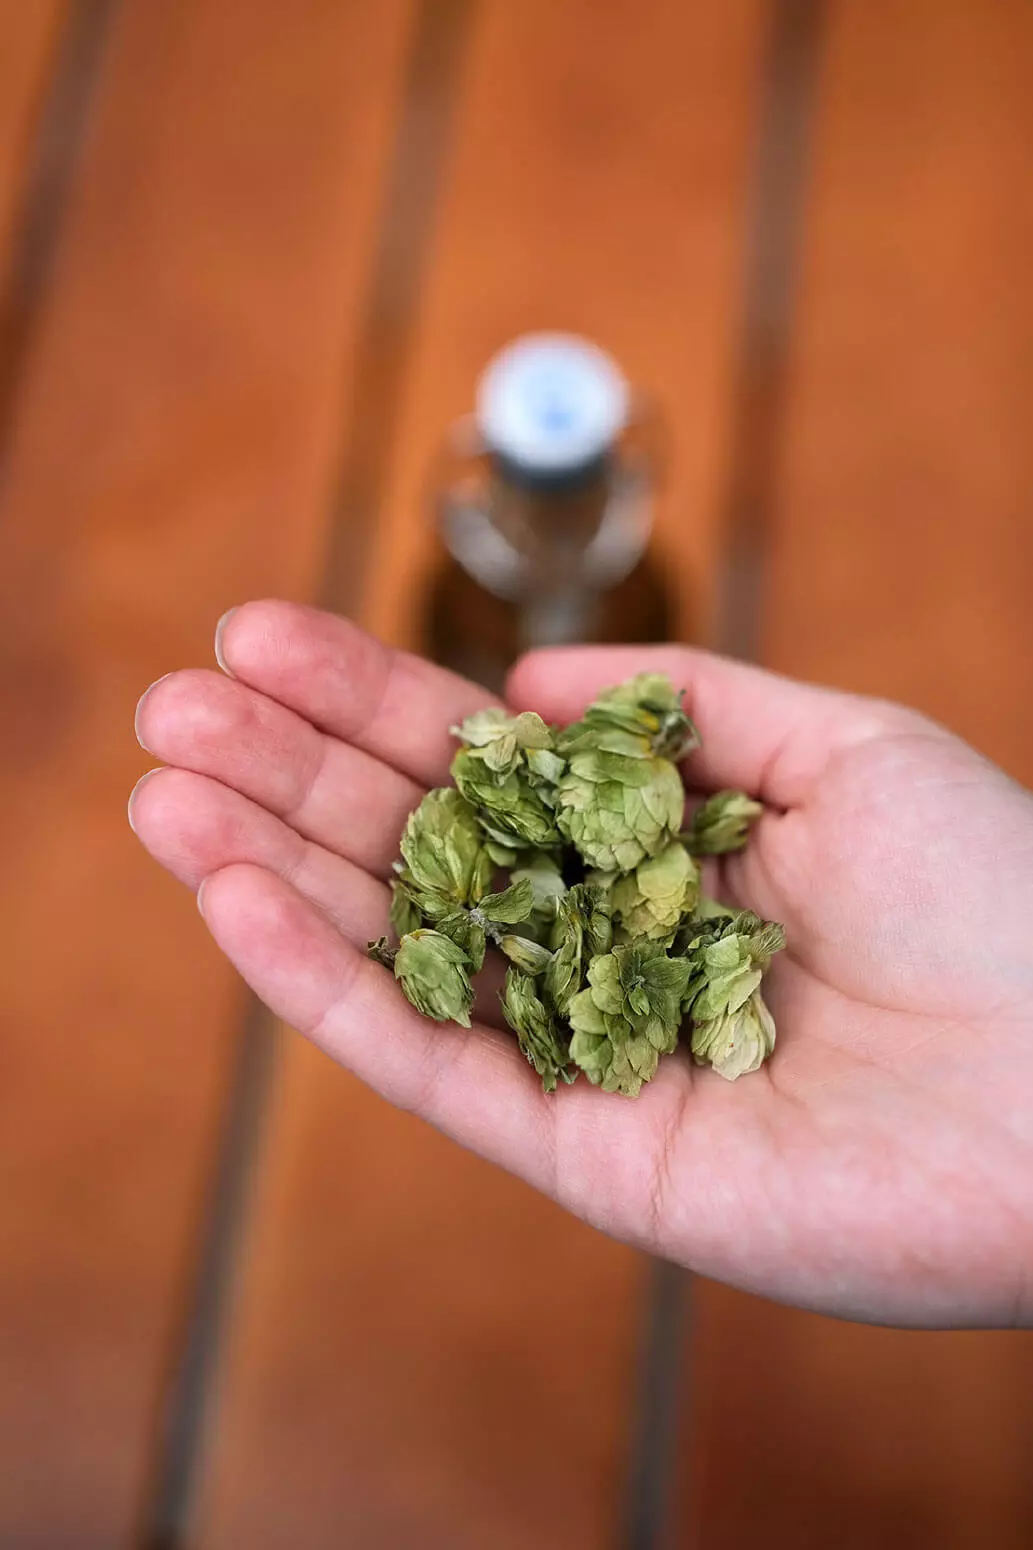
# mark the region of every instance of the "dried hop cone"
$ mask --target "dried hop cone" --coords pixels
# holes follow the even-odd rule
[[[576,1071],[570,1069],[569,1039],[561,1029],[552,1012],[539,996],[533,979],[515,967],[507,971],[503,993],[500,998],[506,1021],[516,1034],[522,1051],[541,1079],[545,1092],[555,1092],[558,1079],[570,1084],[575,1079]]]
[[[690,972],[683,1002],[693,1021],[691,1050],[698,1063],[708,1063],[729,1080],[758,1068],[774,1048],[775,1026],[760,994],[761,979],[772,955],[784,946],[784,933],[780,924],[764,921],[748,910],[723,917],[714,917],[700,924],[695,936],[686,941],[684,948]]]
[[[684,838],[691,853],[696,856],[718,855],[742,849],[746,844],[751,826],[763,814],[763,807],[744,792],[735,790],[724,790],[716,793],[705,801],[694,815],[689,829]]]
[[[514,853],[530,847],[546,847],[560,843],[554,812],[555,786],[564,768],[564,761],[553,749],[553,733],[541,717],[529,711],[513,717],[494,707],[477,713],[452,730],[465,744],[455,756],[450,770],[460,792],[479,812],[481,824],[496,862],[506,865],[514,859]]]
[[[743,1004],[716,1017],[694,1025],[691,1043],[692,1053],[698,1064],[711,1064],[716,1072],[730,1081],[758,1069],[773,1051],[775,1044],[775,1023],[757,987]]]
[[[421,929],[404,936],[394,958],[394,973],[408,999],[421,1014],[441,1022],[454,1021],[468,1028],[474,993],[468,972],[469,960],[463,949],[449,937],[431,929]]]
[[[429,791],[407,821],[400,845],[404,864],[399,866],[392,907],[392,920],[401,935],[403,926],[411,926],[413,909],[434,920],[461,907],[478,903],[489,887],[494,868],[473,808],[452,787]]]
[[[659,675],[642,675],[602,695],[588,709],[583,718],[558,736],[558,750],[569,762],[556,790],[556,823],[588,865],[606,872],[628,872],[678,834],[681,825],[685,794],[673,759],[679,758],[699,740],[671,685]]]
[[[573,998],[568,1015],[573,1034],[570,1047],[571,1057],[591,1082],[608,1091],[636,1097],[643,1084],[654,1076],[661,1053],[672,1052],[677,1043],[688,968],[687,961],[669,958],[660,943],[634,943],[593,959],[588,970],[588,987]]]
[[[607,900],[604,891],[590,885],[579,884],[570,888],[560,903],[551,938],[553,952],[544,976],[544,987],[549,1000],[559,1013],[565,1016],[574,997],[582,988],[589,963],[593,958],[609,951],[612,939],[612,928]]]
[[[645,937],[670,945],[683,918],[693,910],[699,897],[700,871],[684,846],[673,839],[655,856],[640,863],[635,870],[613,882],[610,895],[614,918],[619,927],[618,938],[624,942]]]
[[[582,728],[623,731],[647,738],[652,754],[677,761],[699,744],[698,734],[682,705],[683,691],[676,691],[664,675],[643,673],[601,693],[588,708],[581,722],[567,730],[577,736]]]

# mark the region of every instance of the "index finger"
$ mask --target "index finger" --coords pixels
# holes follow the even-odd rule
[[[703,650],[675,645],[658,646],[564,647],[530,652],[515,665],[507,684],[507,697],[516,709],[533,708],[548,720],[568,722],[578,717],[599,690],[642,672],[664,673],[685,695],[685,705],[701,736],[702,747],[688,756],[688,782],[706,789],[736,786],[778,808],[800,805],[836,750],[914,723],[915,714],[888,703],[810,685]]]
[[[490,692],[419,657],[389,647],[343,617],[293,603],[271,600],[250,602],[223,616],[216,633],[216,654],[221,667],[232,676],[299,714],[327,733],[362,750],[427,787],[446,782],[456,744],[448,728],[493,701]]]

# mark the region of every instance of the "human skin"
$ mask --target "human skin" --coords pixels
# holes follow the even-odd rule
[[[165,767],[143,778],[130,799],[132,827],[154,857],[194,890],[214,940],[270,1008],[379,1091],[616,1237],[736,1286],[826,1314],[896,1325],[1002,1327],[1033,1323],[1033,798],[949,731],[900,706],[819,689],[686,647],[570,648],[525,656],[509,677],[507,701],[557,721],[573,720],[596,690],[642,670],[666,672],[685,695],[705,745],[683,764],[689,792],[741,786],[766,804],[747,850],[721,863],[720,897],[784,923],[788,943],[765,982],[779,1037],[773,1060],[734,1084],[675,1055],[634,1102],[580,1083],[547,1097],[507,1032],[483,1020],[468,1031],[421,1019],[364,945],[387,930],[388,877],[405,817],[428,787],[448,782],[452,723],[492,700],[487,692],[415,657],[391,651],[343,619],[283,602],[252,602],[230,613],[218,629],[219,671],[175,671],[150,688],[137,709],[137,736]]]

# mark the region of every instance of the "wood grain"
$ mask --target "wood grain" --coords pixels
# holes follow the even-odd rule
[[[120,8],[65,219],[47,310],[39,321],[7,452],[0,545],[0,673],[5,710],[1,769],[4,1065],[0,1091],[0,1221],[4,1266],[0,1289],[0,1538],[5,1545],[105,1547],[130,1544],[149,1467],[160,1389],[180,1326],[241,1001],[239,986],[206,937],[188,896],[158,872],[127,833],[124,800],[145,762],[131,736],[134,702],[148,682],[167,669],[210,658],[213,625],[223,609],[254,593],[308,594],[319,564],[338,427],[348,402],[350,351],[361,309],[410,11],[407,0],[344,8],[332,0],[307,5],[304,26],[277,0],[152,0]]]
[[[598,1547],[615,1534],[624,1482],[633,1356],[644,1269],[638,1259],[366,1093],[312,1050],[295,1043],[285,1058],[285,1077],[257,1196],[254,1236],[227,1373],[200,1544],[207,1550],[353,1544],[456,1550]],[[721,464],[754,86],[763,27],[762,6],[686,9],[672,0],[643,9],[626,3],[485,0],[475,26],[438,228],[398,413],[395,455],[378,527],[375,581],[362,617],[392,639],[420,645],[421,604],[433,555],[426,496],[427,469],[449,419],[469,408],[475,377],[490,354],[516,332],[546,326],[583,330],[614,351],[636,382],[664,397],[673,414],[674,468],[662,535],[685,595],[705,590]]]
[[[1033,122],[1033,15],[1023,3],[917,0],[891,9],[847,3],[834,7],[817,131],[816,161],[780,477],[765,635],[767,661],[789,673],[909,701],[951,725],[1026,782],[1033,782],[1033,732],[1024,710],[1033,692],[1029,597],[1033,578],[1028,407],[1033,391],[1033,310],[1027,281],[1033,252],[1028,160]],[[681,1542],[725,1550],[760,1541],[797,1550],[882,1546],[1017,1550],[1033,1541],[1033,1481],[1028,1458],[1033,1415],[1033,1335],[927,1334],[868,1329],[789,1312],[713,1286],[702,1286],[693,1358],[700,1404],[694,1427],[694,1466]]]

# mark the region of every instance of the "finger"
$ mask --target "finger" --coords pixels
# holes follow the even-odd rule
[[[599,690],[643,671],[667,673],[676,688],[686,688],[685,704],[700,733],[703,748],[689,756],[688,776],[692,783],[708,789],[737,787],[785,809],[802,803],[836,751],[895,730],[913,729],[924,718],[895,705],[815,687],[697,649],[672,645],[647,647],[573,647],[531,652],[516,664],[507,683],[507,700],[517,708],[534,708],[548,720],[574,720]]]
[[[202,914],[219,945],[264,1002],[392,1102],[423,1117],[466,1146],[524,1178],[597,1225],[644,1242],[651,1237],[651,1204],[656,1186],[657,1136],[665,1134],[684,1102],[688,1070],[682,1061],[670,1060],[634,1104],[581,1083],[546,1097],[512,1037],[475,1024],[471,1030],[428,1022],[406,1003],[387,970],[356,952],[294,889],[254,866],[233,866],[212,876],[203,887]]]
[[[492,701],[487,691],[420,658],[387,647],[344,618],[286,602],[264,601],[245,604],[219,622],[216,646],[219,663],[236,678],[280,702],[319,727],[371,755],[426,787],[445,783],[456,746],[448,727]]]
[[[215,780],[180,769],[159,769],[142,778],[131,795],[129,809],[131,827],[151,854],[177,878],[196,891],[207,876],[236,863],[250,863],[278,876],[314,905],[351,941],[360,947],[388,930],[388,888],[354,864],[306,839],[267,810]]]
[[[283,879],[318,908],[358,948],[389,931],[389,893],[382,883],[338,855],[304,839],[270,813],[216,781],[182,770],[161,768],[144,776],[132,793],[129,805],[129,824],[151,854],[175,876],[195,891],[209,875],[233,864],[255,864]],[[490,953],[475,981],[475,1015],[498,1028],[504,1025],[499,998],[506,966]]]
[[[379,876],[388,876],[405,820],[421,799],[424,788],[368,755],[317,730],[304,718],[262,694],[217,672],[189,670],[169,675],[148,689],[137,710],[137,733],[145,748],[167,763],[222,782],[263,807],[306,837]]]

